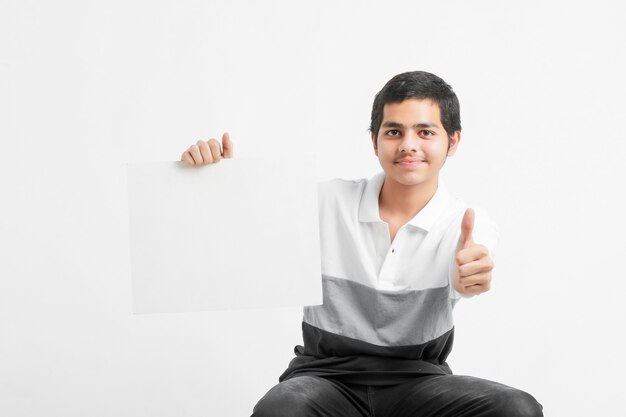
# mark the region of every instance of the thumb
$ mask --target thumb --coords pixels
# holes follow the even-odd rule
[[[464,249],[469,247],[474,244],[473,235],[475,213],[472,208],[468,208],[465,212],[464,216],[461,223],[461,233],[458,244],[458,249]]]
[[[228,132],[225,132],[222,137],[222,151],[223,149],[222,156],[225,158],[233,158],[233,145],[232,141]]]

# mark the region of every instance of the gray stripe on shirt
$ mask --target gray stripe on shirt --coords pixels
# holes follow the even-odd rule
[[[401,346],[423,344],[440,336],[453,327],[452,309],[455,301],[449,297],[450,291],[449,286],[402,292],[382,291],[349,280],[322,275],[324,304],[320,306],[308,306],[304,308],[304,321],[323,330],[381,346]]]

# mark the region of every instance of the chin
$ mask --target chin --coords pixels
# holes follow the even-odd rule
[[[414,174],[410,173],[407,173],[403,175],[388,175],[392,180],[404,186],[416,186],[421,184],[427,181],[427,178],[424,178],[423,175]]]

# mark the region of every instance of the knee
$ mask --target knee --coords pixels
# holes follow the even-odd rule
[[[316,406],[320,391],[317,387],[317,382],[315,377],[302,376],[293,378],[278,384],[268,391],[266,395],[260,399],[254,408],[252,417],[279,417],[304,416],[315,415]]]
[[[497,395],[491,397],[492,413],[489,414],[498,417],[543,417],[543,407],[536,400],[533,396],[523,391],[511,388],[504,391],[500,391]]]

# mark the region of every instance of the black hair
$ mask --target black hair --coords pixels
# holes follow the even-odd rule
[[[423,99],[430,99],[438,105],[440,112],[441,122],[448,136],[452,137],[456,131],[461,131],[460,108],[458,99],[452,88],[442,79],[434,74],[422,71],[414,71],[399,74],[390,79],[376,95],[373,103],[370,126],[369,130],[377,136],[382,122],[384,105],[388,103],[398,103],[410,98]]]

